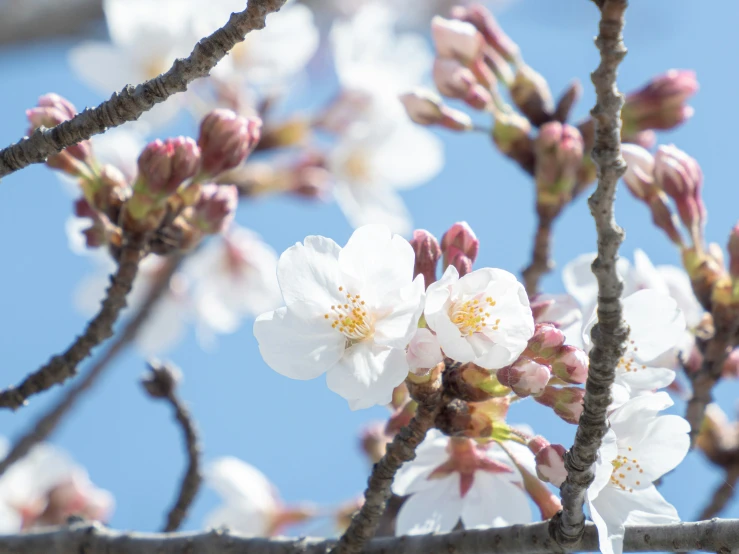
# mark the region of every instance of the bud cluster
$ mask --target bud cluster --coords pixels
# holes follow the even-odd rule
[[[420,274],[424,276],[426,288],[437,280],[437,267],[439,259],[442,259],[442,271],[451,265],[456,268],[460,277],[470,272],[478,254],[479,248],[479,241],[467,222],[458,222],[451,226],[449,230],[443,235],[441,243],[429,232],[425,230],[415,230],[410,243],[415,253],[415,260],[414,277]]]

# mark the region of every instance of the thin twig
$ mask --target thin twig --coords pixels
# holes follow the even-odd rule
[[[368,481],[368,486],[364,493],[365,501],[358,513],[354,515],[351,523],[337,543],[331,550],[329,554],[356,554],[363,550],[366,544],[374,535],[388,500],[391,496],[390,488],[396,473],[403,463],[414,460],[417,446],[424,440],[427,432],[432,426],[441,406],[442,393],[440,383],[437,382],[422,388],[422,395],[411,389],[412,396],[418,403],[417,412],[408,425],[402,428],[387,447],[385,455],[374,466]]]
[[[314,538],[253,538],[219,530],[162,534],[152,533],[135,533],[112,530],[101,525],[81,523],[57,528],[47,528],[15,535],[0,535],[0,554],[37,554],[42,551],[60,554],[177,554],[185,552],[189,554],[325,554],[336,541]],[[548,534],[547,521],[530,524],[486,529],[474,529],[448,533],[372,539],[362,549],[363,554],[419,554],[442,553],[469,554],[542,554],[568,552],[598,552],[598,539],[596,527],[589,522],[585,527],[583,538],[577,548],[561,548]],[[626,526],[624,552],[678,552],[684,550],[697,550],[727,554],[737,552],[739,541],[739,520],[713,520],[699,522],[690,522],[662,525]]]
[[[554,263],[551,257],[552,231],[552,225],[555,218],[545,211],[537,210],[537,228],[535,236],[531,262],[522,272],[525,288],[530,299],[538,293],[540,278],[554,269]]]
[[[111,283],[97,315],[90,321],[85,330],[64,353],[53,357],[47,364],[28,376],[16,387],[10,387],[0,393],[0,407],[14,410],[25,404],[29,397],[44,391],[76,375],[78,364],[91,354],[92,349],[113,335],[113,327],[126,304],[126,298],[132,288],[142,254],[142,245],[138,242],[122,247],[117,269],[110,279]]]
[[[177,499],[168,513],[163,532],[175,532],[181,525],[200,488],[202,481],[200,466],[201,449],[197,431],[188,409],[175,393],[180,377],[179,370],[167,364],[162,364],[151,362],[149,366],[151,373],[145,377],[142,383],[148,394],[153,398],[167,400],[174,410],[175,417],[181,428],[188,457],[188,466],[180,485]]]
[[[185,91],[190,83],[196,79],[207,76],[220,60],[251,31],[264,28],[266,15],[280,9],[286,0],[250,0],[245,10],[233,14],[224,26],[196,44],[191,54],[186,59],[177,59],[167,72],[137,86],[128,85],[95,108],[85,110],[73,118],[50,129],[39,129],[30,136],[0,151],[0,178],[32,164],[44,162],[47,157],[113,127],[138,119],[143,114],[176,93]]]
[[[734,496],[736,492],[735,487],[739,478],[739,467],[734,467],[727,471],[724,481],[716,488],[708,505],[702,511],[698,519],[701,520],[707,520],[716,516],[725,508],[728,503]]]
[[[563,511],[552,519],[551,533],[558,543],[568,546],[577,544],[584,530],[585,520],[583,508],[586,492],[594,478],[593,467],[601,441],[607,430],[606,413],[611,400],[610,389],[615,377],[615,369],[625,350],[628,328],[623,320],[621,298],[623,284],[616,270],[619,247],[625,232],[615,223],[614,202],[617,183],[627,168],[620,151],[621,108],[624,101],[616,86],[617,67],[627,52],[622,37],[627,0],[606,0],[602,3],[599,35],[595,41],[601,55],[601,63],[591,77],[596,90],[597,102],[591,113],[595,123],[596,135],[592,155],[598,169],[598,187],[589,200],[590,209],[596,224],[598,239],[598,256],[591,267],[598,280],[598,322],[592,331],[593,347],[589,355],[589,374],[587,379],[583,413],[580,418],[573,447],[564,458],[568,476],[561,488]]]
[[[9,453],[0,463],[0,476],[4,473],[11,465],[25,456],[33,446],[47,439],[65,416],[81,397],[97,380],[114,359],[134,340],[143,323],[147,320],[152,310],[169,286],[170,279],[178,267],[182,259],[182,255],[177,255],[170,258],[167,265],[151,288],[143,304],[121,333],[90,369],[84,379],[69,389],[64,397],[43,416],[36,423],[28,433],[16,441]]]

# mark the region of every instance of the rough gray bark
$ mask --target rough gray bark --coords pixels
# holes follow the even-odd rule
[[[584,409],[580,419],[573,447],[565,456],[568,478],[561,488],[563,511],[552,519],[552,534],[559,544],[569,546],[576,545],[582,536],[585,523],[583,508],[586,492],[594,477],[592,468],[603,437],[607,431],[606,411],[611,401],[610,389],[615,377],[615,369],[625,350],[628,328],[623,320],[621,299],[623,284],[616,270],[619,246],[623,240],[624,232],[615,222],[614,203],[617,182],[626,170],[626,165],[620,153],[621,109],[624,101],[616,86],[617,67],[627,52],[621,37],[627,0],[606,0],[597,4],[601,10],[600,28],[596,43],[601,55],[601,63],[591,77],[596,90],[597,102],[591,113],[595,124],[595,143],[591,155],[598,168],[598,187],[589,200],[590,209],[596,224],[598,239],[598,256],[591,267],[598,280],[598,322],[592,331],[593,347],[589,355],[589,372],[584,400]]]
[[[337,541],[312,538],[291,539],[287,538],[249,538],[223,531],[195,532],[161,534],[124,532],[108,529],[100,525],[83,523],[66,527],[46,529],[23,534],[0,536],[0,554],[36,554],[43,552],[62,554],[177,554],[185,552],[189,554],[327,554]],[[570,552],[591,552],[599,550],[597,532],[593,524],[587,524],[581,541],[577,548],[562,548],[549,536],[547,522],[481,530],[469,530],[440,534],[371,539],[363,548],[363,554],[419,554],[442,553],[467,554],[536,554]],[[626,529],[624,552],[676,552],[693,550],[726,554],[739,552],[739,520],[714,520],[709,521],[652,526],[633,526]]]
[[[97,315],[90,321],[85,330],[64,353],[53,357],[47,364],[29,375],[17,387],[9,387],[0,393],[0,408],[10,408],[14,410],[23,405],[30,396],[44,391],[63,382],[76,374],[78,364],[91,354],[92,349],[113,335],[113,327],[126,303],[126,298],[132,288],[142,253],[141,244],[130,244],[122,249],[116,272],[110,278],[111,283]]]
[[[36,131],[30,136],[0,151],[0,178],[32,164],[44,162],[47,157],[105,130],[137,119],[144,113],[176,93],[185,91],[190,82],[208,75],[211,69],[237,44],[242,41],[248,32],[264,28],[266,15],[280,9],[286,0],[251,0],[244,11],[232,14],[226,25],[196,44],[190,56],[184,59],[178,59],[166,73],[137,86],[129,85],[95,108],[85,110],[72,119],[50,129]]]

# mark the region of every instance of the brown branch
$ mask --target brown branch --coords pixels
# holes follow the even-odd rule
[[[358,513],[354,515],[351,523],[334,547],[330,550],[330,554],[357,554],[363,551],[366,544],[374,535],[388,500],[391,496],[390,488],[396,473],[403,463],[414,460],[417,446],[423,441],[429,429],[433,427],[435,419],[441,407],[442,392],[440,380],[439,379],[427,385],[411,387],[411,394],[418,404],[417,412],[408,425],[402,428],[387,447],[385,455],[374,466],[368,481],[368,486],[364,493],[365,501]]]
[[[167,72],[136,87],[129,85],[95,108],[87,110],[51,129],[39,129],[30,136],[0,151],[0,178],[32,164],[44,162],[47,157],[106,130],[137,119],[144,113],[176,93],[185,91],[190,82],[208,75],[211,69],[237,44],[243,41],[248,32],[264,28],[266,15],[280,9],[286,0],[251,0],[244,11],[232,14],[229,20],[224,26],[196,44],[190,56],[184,59],[178,59]]]
[[[554,263],[551,258],[552,236],[552,226],[555,218],[544,210],[537,210],[537,229],[535,235],[531,261],[522,273],[527,294],[531,299],[538,291],[540,278],[554,269]]]
[[[315,538],[251,538],[220,530],[163,534],[123,532],[109,529],[99,524],[81,524],[54,528],[48,528],[21,534],[0,536],[0,554],[37,554],[42,551],[63,554],[178,554],[185,552],[189,554],[325,554],[337,542]],[[582,540],[576,548],[563,548],[556,544],[548,534],[547,521],[530,524],[496,528],[459,531],[448,533],[372,539],[365,546],[362,554],[418,554],[441,553],[470,554],[540,554],[570,552],[598,552],[598,533],[593,524],[586,524]],[[727,554],[737,551],[739,540],[739,520],[716,520],[647,526],[630,526],[625,529],[624,552],[678,552],[682,550],[697,550]]]
[[[92,349],[113,335],[113,327],[126,303],[126,298],[132,288],[142,254],[142,244],[138,241],[122,247],[116,272],[110,278],[111,283],[97,315],[90,321],[85,330],[64,353],[53,357],[47,364],[28,376],[16,387],[10,387],[0,393],[0,407],[14,410],[25,404],[29,397],[44,391],[76,375],[78,364],[91,354]]]
[[[171,278],[182,260],[182,256],[174,256],[168,260],[168,265],[151,288],[142,306],[129,322],[122,332],[90,369],[84,379],[69,389],[64,397],[43,416],[36,423],[28,433],[15,442],[9,453],[0,463],[0,476],[4,473],[11,465],[25,456],[33,446],[47,439],[65,416],[87,390],[94,384],[111,362],[120,353],[134,340],[140,328],[147,319],[156,304],[168,287]]]
[[[596,40],[601,56],[601,63],[591,77],[596,90],[597,102],[591,113],[595,123],[596,135],[592,155],[598,169],[598,187],[589,200],[590,209],[596,224],[598,239],[598,256],[591,267],[598,280],[598,322],[592,331],[593,347],[589,355],[589,372],[584,400],[584,409],[579,421],[574,444],[564,459],[569,476],[561,488],[563,510],[552,521],[552,535],[561,545],[575,545],[581,539],[585,523],[583,508],[586,491],[594,479],[593,467],[601,441],[607,430],[606,413],[611,400],[610,389],[615,377],[615,369],[625,349],[628,328],[623,320],[621,298],[623,284],[616,270],[619,246],[623,240],[624,232],[615,222],[614,203],[617,182],[626,170],[626,165],[620,153],[621,110],[623,99],[616,86],[617,67],[627,52],[622,37],[627,0],[605,0],[602,5],[599,35]]]
[[[150,363],[149,367],[152,372],[143,379],[142,384],[149,395],[153,398],[167,400],[174,410],[175,417],[183,432],[188,459],[188,467],[180,485],[178,497],[168,514],[163,531],[168,532],[176,531],[181,525],[200,488],[202,481],[200,466],[201,449],[197,431],[188,409],[176,394],[176,390],[180,375],[178,370],[166,364]]]

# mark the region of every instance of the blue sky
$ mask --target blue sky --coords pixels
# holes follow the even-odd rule
[[[350,412],[344,400],[327,390],[322,378],[307,382],[290,381],[273,372],[261,360],[248,321],[236,334],[220,338],[216,352],[200,351],[192,333],[170,356],[186,375],[181,391],[201,430],[207,459],[233,454],[255,465],[270,477],[287,500],[308,500],[330,507],[362,491],[369,467],[357,449],[357,432],[364,422],[387,417],[384,408]],[[695,69],[702,88],[692,102],[696,112],[692,120],[677,131],[659,136],[662,143],[674,143],[699,160],[705,175],[704,199],[709,210],[708,239],[724,246],[728,232],[739,216],[739,191],[732,169],[733,130],[739,116],[733,107],[739,78],[727,54],[739,50],[739,36],[735,31],[739,5],[727,2],[708,10],[686,0],[634,2],[629,11],[625,42],[630,51],[619,74],[620,89],[627,91],[642,85],[651,76],[673,67]],[[43,166],[33,166],[0,182],[0,351],[3,360],[2,385],[14,383],[68,345],[86,323],[71,305],[74,287],[91,269],[90,262],[69,251],[63,227],[72,203],[54,175]],[[118,528],[148,530],[158,529],[171,502],[185,464],[179,434],[166,407],[145,397],[137,383],[145,364],[131,351],[116,362],[96,389],[84,399],[52,439],[87,468],[96,484],[113,492],[118,503],[110,525]],[[403,194],[417,226],[441,235],[454,221],[467,220],[482,242],[477,266],[501,267],[517,273],[528,260],[534,223],[531,181],[492,148],[486,135],[439,133],[446,145],[447,163],[442,173],[428,184]],[[586,93],[576,109],[576,120],[586,115],[594,101],[588,75],[599,62],[592,39],[597,30],[597,9],[586,0],[518,0],[499,15],[500,22],[521,47],[526,61],[546,77],[556,96],[574,77],[582,81]],[[78,81],[65,62],[70,40],[0,49],[0,144],[12,143],[26,131],[24,112],[42,93],[57,91],[80,107],[97,104],[102,99]],[[277,198],[245,204],[238,212],[239,223],[257,231],[279,252],[309,234],[324,234],[343,244],[352,231],[337,207]],[[694,518],[721,477],[697,454],[691,454],[660,488],[685,520]],[[621,253],[630,258],[636,247],[644,249],[655,263],[679,263],[675,249],[651,223],[646,210],[621,191],[617,200],[617,218],[628,234]],[[583,198],[568,209],[556,226],[554,255],[559,268],[576,255],[595,249],[595,230]],[[575,428],[550,417],[551,412],[531,402],[523,402],[511,420],[528,423],[551,440],[570,445]],[[57,388],[16,413],[0,412],[0,433],[13,439],[61,393]],[[218,499],[206,490],[198,498],[185,527],[195,529]],[[733,416],[739,384],[726,381],[717,392],[722,407]],[[562,291],[557,272],[543,280],[546,292]],[[739,517],[739,502],[734,501],[724,515]],[[174,132],[192,132],[192,125],[182,121]]]

